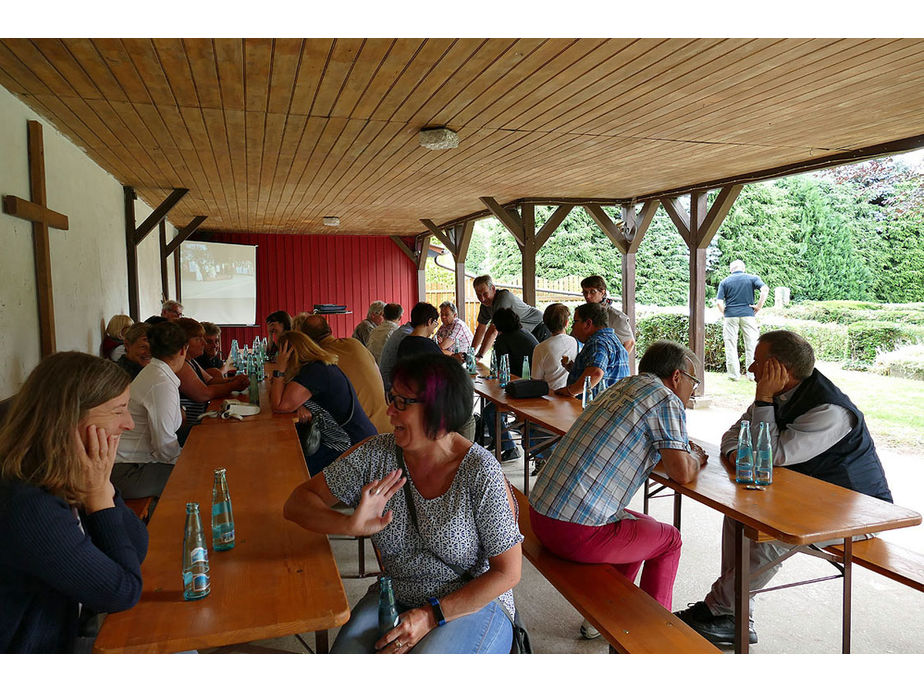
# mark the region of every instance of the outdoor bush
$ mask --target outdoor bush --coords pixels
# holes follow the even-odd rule
[[[904,345],[892,352],[882,353],[878,355],[872,367],[873,371],[883,375],[924,381],[924,344]]]
[[[689,347],[689,316],[672,313],[660,313],[648,316],[638,320],[636,325],[637,339],[636,352],[640,357],[650,344],[658,340],[671,340]],[[705,323],[705,370],[712,371],[725,371],[724,345],[722,331],[722,322],[717,323]],[[743,363],[743,347],[740,347],[739,352]]]
[[[881,321],[864,321],[848,325],[848,350],[850,359],[869,364],[875,360],[878,353],[883,353],[892,351],[902,344],[912,344],[924,342],[924,328],[913,325],[904,325]]]

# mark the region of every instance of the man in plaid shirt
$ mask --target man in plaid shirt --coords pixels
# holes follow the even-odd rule
[[[585,377],[590,377],[591,387],[605,389],[629,374],[628,353],[612,328],[608,327],[608,319],[606,309],[602,304],[586,303],[575,308],[572,336],[584,345],[573,363],[566,361],[567,357],[562,357],[562,364],[569,372],[566,386],[555,391],[557,395],[576,396],[582,394]]]
[[[640,375],[623,378],[593,401],[562,438],[539,475],[530,497],[532,526],[538,538],[552,552],[568,560],[590,563],[611,563],[632,581],[642,568],[640,587],[670,611],[681,545],[678,529],[625,507],[659,460],[670,477],[683,484],[693,480],[706,460],[705,451],[688,441],[684,408],[699,381],[694,375],[695,355],[688,349],[674,342],[660,341],[648,347],[639,365]]]

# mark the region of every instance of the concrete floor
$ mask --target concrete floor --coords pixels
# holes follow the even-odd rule
[[[750,649],[754,653],[840,653],[841,644],[841,581],[835,580],[758,595],[755,610],[755,625],[760,641]],[[852,653],[924,653],[924,594],[859,567],[854,569]],[[524,560],[521,583],[514,590],[517,605],[537,654],[605,654],[609,648],[603,639],[588,641],[579,638],[580,615],[528,562]],[[674,592],[674,610],[703,598],[719,570],[719,543],[722,515],[688,499],[683,504],[682,531],[684,546]],[[918,456],[879,450],[897,504],[924,510],[924,459]],[[722,433],[737,419],[737,411],[708,408],[688,412],[689,433],[709,448],[716,446]],[[833,574],[827,563],[801,554],[786,561],[771,585]],[[222,649],[226,652],[307,651],[294,636]],[[357,573],[357,542],[336,540],[331,543],[341,574]],[[924,554],[924,526],[888,532],[885,538]],[[375,578],[348,579],[343,580],[349,603],[355,604]],[[672,522],[672,500],[653,499],[649,513],[663,522]],[[522,488],[522,460],[503,464],[504,471],[515,486]],[[636,495],[629,507],[641,511],[641,494]],[[371,551],[367,549],[367,571],[375,566]],[[313,649],[314,637],[308,633],[303,637]],[[331,644],[337,631],[330,631]]]

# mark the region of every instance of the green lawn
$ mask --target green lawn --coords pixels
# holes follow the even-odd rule
[[[883,376],[864,372],[842,370],[838,364],[819,362],[817,367],[846,393],[863,413],[874,439],[884,445],[896,448],[910,448],[917,452],[924,451],[924,382]],[[706,392],[716,406],[743,410],[753,399],[754,383],[746,380],[732,381],[723,373],[708,372],[706,376]]]

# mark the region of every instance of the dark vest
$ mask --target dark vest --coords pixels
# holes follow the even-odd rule
[[[775,406],[775,417],[779,431],[785,430],[795,419],[817,406],[832,404],[840,406],[852,413],[857,423],[846,436],[829,448],[811,459],[801,463],[787,466],[792,470],[890,502],[892,497],[872,439],[865,424],[864,416],[846,395],[816,369],[810,376],[799,385],[787,403]]]

